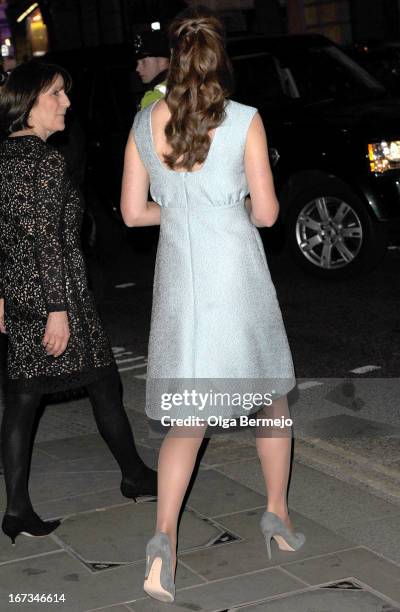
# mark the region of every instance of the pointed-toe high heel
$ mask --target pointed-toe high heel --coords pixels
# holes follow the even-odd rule
[[[266,511],[263,515],[260,522],[260,527],[265,539],[269,559],[271,560],[271,540],[273,537],[276,541],[280,550],[289,551],[296,551],[300,549],[305,542],[306,538],[304,534],[299,532],[293,534],[278,516],[272,512]]]
[[[143,469],[138,473],[134,480],[129,481],[123,478],[120,487],[121,494],[125,497],[136,501],[136,498],[143,496],[148,496],[157,497],[157,472],[144,465]]]
[[[15,540],[18,535],[21,534],[32,537],[42,537],[48,535],[54,531],[61,523],[59,520],[53,521],[42,521],[35,513],[27,517],[21,517],[5,514],[2,523],[2,529],[5,535],[7,535],[11,540],[13,545],[15,545]]]
[[[146,565],[145,578],[143,587],[145,592],[153,598],[159,601],[166,602],[173,602],[175,598],[175,585],[172,564],[172,554],[168,534],[158,531],[148,543],[146,549]]]

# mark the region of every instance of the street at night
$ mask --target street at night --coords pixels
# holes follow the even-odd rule
[[[301,270],[293,261],[287,249],[283,248],[280,253],[273,252],[267,253],[271,272],[277,291],[290,344],[293,352],[297,376],[303,378],[345,378],[353,375],[351,371],[363,366],[372,365],[376,367],[365,375],[381,378],[398,376],[398,361],[400,350],[400,331],[397,306],[399,297],[398,275],[400,249],[393,247],[388,250],[382,262],[371,272],[344,281],[323,281]],[[146,352],[149,331],[154,261],[155,253],[140,253],[131,248],[140,230],[136,229],[133,235],[123,228],[117,221],[110,219],[107,225],[107,238],[99,238],[100,244],[104,245],[93,260],[92,270],[95,288],[114,345],[124,345],[140,356]],[[106,251],[106,256],[101,256],[102,251]]]
[[[240,612],[400,612],[400,280],[400,0],[37,0],[0,0],[0,524],[0,610],[64,610],[68,612]]]

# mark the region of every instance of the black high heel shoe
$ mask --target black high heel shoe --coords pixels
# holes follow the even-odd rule
[[[56,529],[62,522],[58,520],[54,521],[42,521],[39,516],[34,513],[27,517],[22,517],[6,514],[4,515],[2,523],[2,529],[5,535],[7,535],[12,540],[12,544],[15,545],[15,539],[20,534],[26,535],[32,537],[40,537],[48,535]]]
[[[121,493],[124,497],[135,500],[136,502],[136,498],[143,496],[148,496],[157,497],[157,472],[143,464],[143,467],[134,480],[130,480],[122,479],[120,487]]]

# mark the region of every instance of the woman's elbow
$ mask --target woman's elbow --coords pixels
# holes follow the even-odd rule
[[[125,226],[129,228],[132,228],[136,226],[135,222],[131,220],[126,220],[123,218]]]
[[[279,214],[279,208],[277,208],[275,212],[270,215],[265,220],[265,226],[268,227],[272,227],[276,222],[278,218]]]
[[[137,227],[142,224],[138,223],[138,222],[137,218],[130,218],[126,220],[124,219],[125,226],[129,228]]]
[[[279,213],[279,203],[272,209],[267,210],[262,212],[262,214],[258,215],[253,214],[253,221],[257,227],[272,227],[278,219]]]
[[[121,215],[125,226],[130,227],[134,227],[134,222],[130,216],[125,213],[121,210]]]
[[[131,210],[130,210],[121,203],[120,209],[121,215],[125,225],[128,227],[134,227],[137,223],[137,215]]]

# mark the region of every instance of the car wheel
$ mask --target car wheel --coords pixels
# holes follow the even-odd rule
[[[340,182],[329,181],[329,183],[316,185],[298,194],[290,204],[286,225],[287,235],[292,253],[299,264],[308,271],[320,277],[336,279],[346,278],[370,269],[379,262],[386,250],[387,239],[380,222],[374,221],[357,195],[349,188]]]

